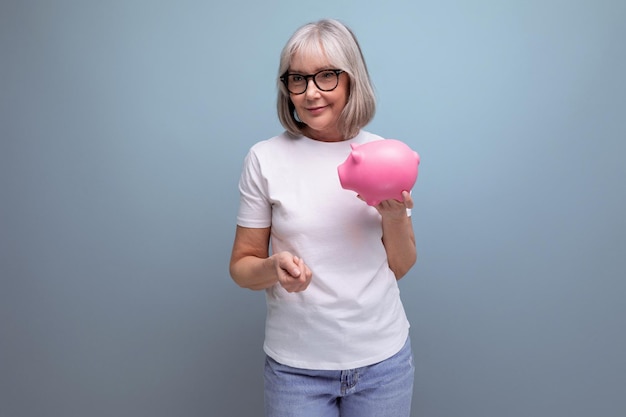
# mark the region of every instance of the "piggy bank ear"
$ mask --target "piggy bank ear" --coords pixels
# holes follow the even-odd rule
[[[361,152],[357,150],[358,146],[357,144],[350,144],[352,151],[350,155],[354,163],[360,163],[362,159],[362,154]]]
[[[353,161],[355,164],[359,164],[362,160],[362,153],[358,151],[354,151],[351,153],[351,157]]]

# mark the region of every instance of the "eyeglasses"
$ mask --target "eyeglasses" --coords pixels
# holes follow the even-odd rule
[[[285,85],[289,92],[296,95],[303,94],[307,89],[309,83],[309,79],[313,79],[315,85],[319,90],[327,92],[335,89],[338,85],[339,79],[339,75],[346,71],[335,69],[326,69],[313,74],[307,75],[292,73],[287,73],[280,77],[280,79]]]

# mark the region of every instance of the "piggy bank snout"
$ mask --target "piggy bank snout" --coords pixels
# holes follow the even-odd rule
[[[353,151],[348,157],[342,164],[338,166],[338,173],[340,181],[342,188],[354,190],[348,187],[353,187],[356,185],[355,182],[358,182],[359,176],[357,165],[359,164],[360,160],[360,156]]]
[[[348,185],[348,181],[349,173],[347,166],[347,161],[338,166],[338,174],[341,186],[345,189]]]

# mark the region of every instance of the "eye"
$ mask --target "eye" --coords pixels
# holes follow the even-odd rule
[[[325,80],[332,79],[337,75],[332,71],[325,71],[319,74],[320,78]]]
[[[290,76],[289,74],[290,81],[295,83],[299,83],[304,81],[304,76],[303,76],[299,74],[291,74]]]

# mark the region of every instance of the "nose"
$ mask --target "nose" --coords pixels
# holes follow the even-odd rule
[[[314,81],[312,77],[307,80],[307,88],[304,94],[308,97],[314,97],[319,95],[320,91]]]

